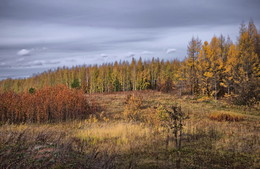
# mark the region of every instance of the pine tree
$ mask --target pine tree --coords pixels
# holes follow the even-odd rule
[[[239,64],[237,69],[238,73],[238,76],[236,76],[235,87],[236,92],[238,95],[237,100],[237,104],[243,104],[250,105],[254,103],[258,100],[259,94],[259,57],[257,54],[257,50],[258,40],[257,42],[258,34],[256,28],[253,22],[251,21],[250,21],[247,28],[244,24],[241,24],[240,30],[240,34],[238,42],[238,46],[239,52],[238,56]]]

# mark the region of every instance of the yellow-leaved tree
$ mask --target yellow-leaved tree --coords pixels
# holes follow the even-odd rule
[[[260,67],[259,61],[259,57],[257,53],[258,52],[259,44],[258,40],[259,35],[253,21],[250,21],[247,27],[245,24],[241,24],[240,30],[240,34],[238,42],[238,63],[234,77],[234,82],[235,93],[239,96],[235,99],[237,104],[251,105],[256,102],[259,98],[259,90],[260,92],[259,86],[260,82],[259,81],[259,65]]]
[[[212,52],[210,47],[207,41],[206,40],[202,46],[202,51],[201,49],[198,59],[198,63],[199,61],[198,67],[199,87],[202,95],[206,95],[209,96],[211,95],[210,86],[210,82],[213,76],[212,71],[211,65],[210,60],[211,62],[210,57],[212,56]]]

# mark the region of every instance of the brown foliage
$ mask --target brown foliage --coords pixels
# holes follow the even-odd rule
[[[27,93],[21,93],[17,94],[13,92],[8,92],[0,93],[0,121],[5,122],[15,123],[26,122],[42,122],[65,121],[71,119],[81,119],[86,118],[89,114],[93,113],[99,109],[98,105],[89,102],[82,91],[78,90],[70,89],[64,85],[60,85],[55,87],[46,87],[37,91],[33,94]]]
[[[209,117],[211,120],[222,121],[231,121],[229,122],[236,121],[241,121],[245,119],[245,116],[239,114],[228,112],[220,111],[222,112],[211,113],[209,116]]]

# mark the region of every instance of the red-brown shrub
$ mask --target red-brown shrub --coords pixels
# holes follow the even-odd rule
[[[99,106],[95,103],[90,103],[86,97],[83,91],[74,89],[69,89],[68,87],[61,85],[54,87],[46,87],[42,89],[38,90],[33,94],[27,93],[23,93],[17,94],[13,92],[8,92],[0,93],[0,121],[5,122],[17,123],[24,122],[44,122],[65,121],[71,119],[84,119],[89,115],[99,110]]]

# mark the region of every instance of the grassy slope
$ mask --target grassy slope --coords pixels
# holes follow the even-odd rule
[[[176,163],[177,153],[174,148],[173,140],[169,145],[167,151],[165,143],[166,134],[162,128],[149,125],[143,122],[127,122],[123,119],[124,103],[127,95],[133,92],[120,92],[122,93],[86,95],[91,99],[95,100],[104,107],[104,111],[99,114],[84,121],[78,121],[56,124],[44,124],[4,125],[0,127],[0,168],[65,168],[174,168]],[[148,114],[153,112],[155,107],[162,105],[171,105],[177,103],[182,106],[182,109],[190,114],[190,118],[185,123],[183,145],[180,155],[181,159],[181,168],[259,168],[259,155],[260,151],[259,144],[259,112],[255,110],[232,106],[219,102],[208,100],[196,100],[185,97],[180,98],[174,95],[151,91],[137,92],[142,96],[144,101],[141,112]],[[221,112],[224,112],[243,115],[244,120],[237,122],[215,121],[208,119],[211,113]]]

